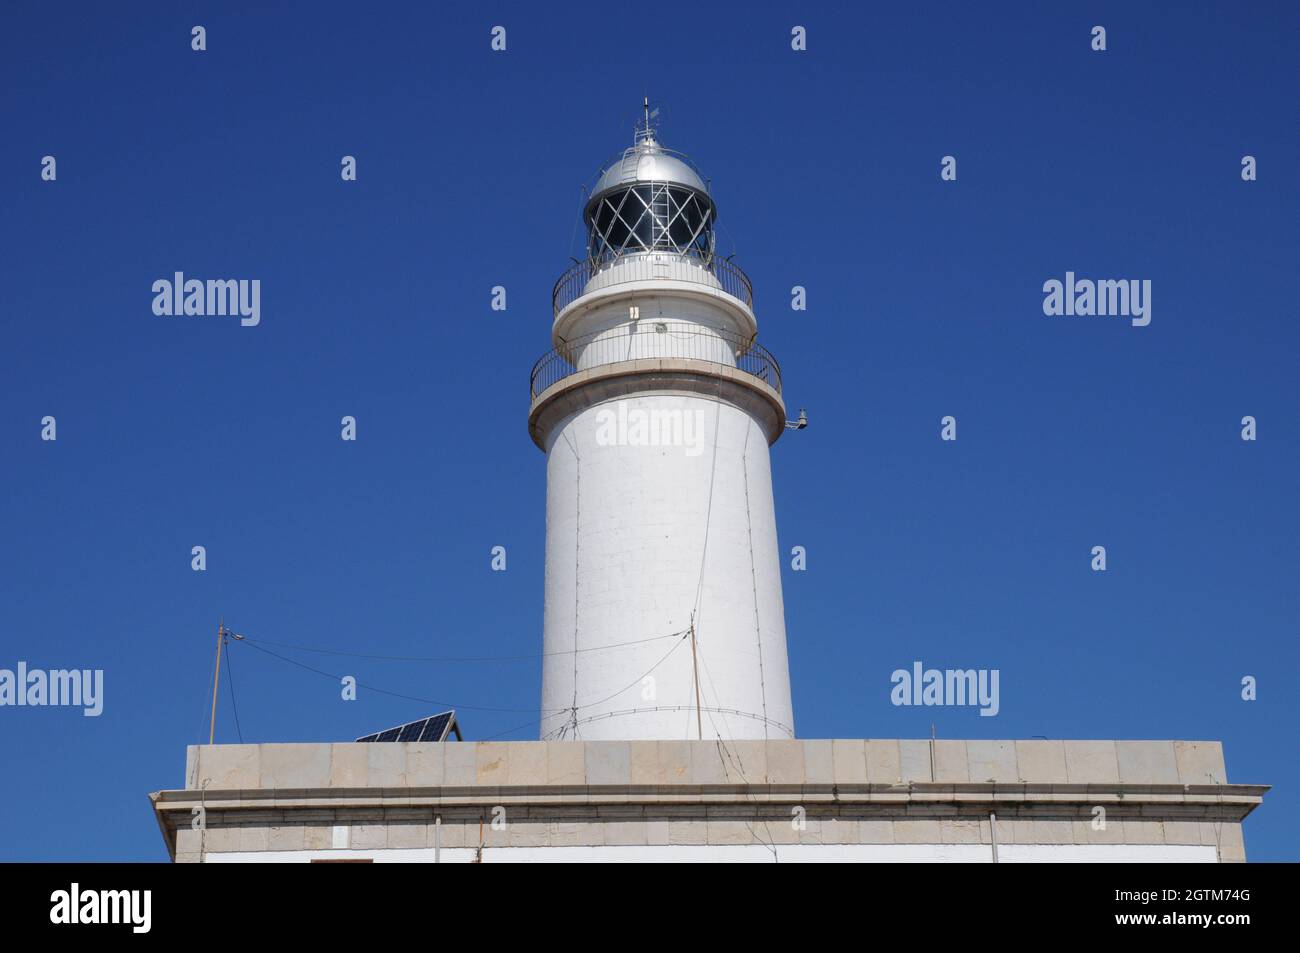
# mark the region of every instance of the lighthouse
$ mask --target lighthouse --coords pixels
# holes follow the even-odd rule
[[[687,158],[661,145],[648,108],[630,146],[603,167],[582,209],[587,239],[586,258],[561,275],[553,290],[552,350],[536,363],[531,374],[529,432],[547,459],[544,637],[540,737],[593,740],[794,738],[780,570],[769,449],[787,428],[779,365],[758,341],[751,283],[741,268],[716,249],[717,208],[707,181]]]

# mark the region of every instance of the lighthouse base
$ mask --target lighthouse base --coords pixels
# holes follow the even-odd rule
[[[792,740],[750,741],[295,744],[195,746],[188,749],[187,787],[150,795],[168,852],[176,862],[302,862],[337,860],[388,862],[680,861],[1191,862],[1245,861],[1241,822],[1261,801],[1268,787],[1227,783],[1219,742],[1129,741]]]

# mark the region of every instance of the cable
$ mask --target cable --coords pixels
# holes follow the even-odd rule
[[[768,819],[763,818],[762,822],[768,837],[768,842],[763,841],[748,821],[743,821],[748,831],[754,839],[771,851],[774,861],[779,863],[779,857]],[[731,761],[740,775],[742,781],[747,789],[751,786],[737,758],[733,758],[720,734],[717,735],[717,744],[720,754],[724,759],[724,769],[726,761]]]
[[[712,692],[717,703],[721,704],[722,696],[713,680],[703,652],[699,653],[700,663],[709,688]],[[718,708],[728,735],[733,733],[732,727],[727,720],[724,708]],[[718,730],[715,722],[710,715],[711,725],[717,733],[721,734]],[[707,692],[704,697],[707,699]]]
[[[227,681],[230,692],[231,703],[237,728],[237,732],[240,744],[243,744],[242,731],[236,701],[235,690],[233,684],[233,671],[228,650],[228,641],[223,636],[223,651],[225,655],[227,668]]]
[[[610,713],[579,720],[577,716],[577,711],[601,705],[632,689],[650,675],[672,655],[686,640],[689,635],[689,630],[670,650],[645,672],[625,687],[598,701],[577,705],[575,696],[575,705],[566,711],[570,711],[572,716],[570,720],[556,732],[559,739],[563,739],[569,731],[573,731],[576,739],[578,726],[606,715],[625,714],[629,712]]]
[[[752,428],[747,427],[745,441],[742,451],[742,471],[744,479],[744,491],[749,551],[751,567],[751,580],[753,596],[755,630],[758,664],[760,679],[760,695],[764,718],[764,737],[767,741],[767,707],[762,635],[757,587],[752,526],[753,517],[750,502],[748,475],[747,448]]]
[[[654,671],[686,641],[685,634],[665,655],[648,670],[624,688],[596,702],[587,703],[580,706],[575,704],[572,710],[576,713],[577,710],[599,706],[634,688]]]
[[[357,687],[389,696],[457,710],[514,713],[532,713],[538,710],[532,708],[526,709],[465,705],[395,692],[357,681]],[[680,639],[667,653],[648,670],[626,687],[599,701],[577,705],[567,708],[540,712],[544,717],[562,714],[575,714],[579,710],[603,704],[634,687],[657,668],[684,643],[689,633],[676,633]],[[250,648],[335,681],[341,680],[342,676],[315,668],[297,660],[262,647],[245,638],[240,640],[248,643]]]
[[[582,471],[581,458],[567,428],[561,432],[575,459],[574,473],[575,475],[574,520],[575,562],[574,566],[573,671],[572,675],[573,683],[573,721],[572,726],[576,734],[576,722],[578,683],[578,643],[581,579],[580,563],[581,549],[581,477]]]
[[[531,713],[537,709],[499,708],[482,706],[460,705],[439,700],[407,695],[364,684],[358,681],[357,687],[389,696],[433,705],[448,709],[516,713]],[[267,654],[314,673],[338,681],[343,677],[313,667],[299,661],[250,643],[250,647],[257,651]]]
[[[388,661],[449,663],[472,663],[532,660],[569,654],[573,652],[590,652],[641,644],[679,636],[683,632],[675,632],[670,634],[580,649],[509,656],[488,656],[466,657],[442,656],[396,656],[374,655],[327,649],[253,638],[241,635],[241,640],[251,643],[274,646],[306,652],[371,660]]]
[[[716,470],[718,445],[720,441],[721,390],[722,380],[717,378],[717,393],[715,397],[715,416],[710,469],[710,477],[704,524],[704,539],[702,549],[700,571],[697,586],[695,605],[692,614],[693,622],[698,622],[699,611],[702,606],[703,584],[707,557],[707,553]]]
[[[714,708],[704,708],[716,737],[716,744],[725,771],[729,761],[747,788],[751,785],[744,771],[738,755],[733,755],[722,736],[713,717]],[[764,818],[762,822],[769,839],[765,843],[747,821],[743,822],[754,840],[771,851],[774,861],[779,863],[779,856],[769,822]],[[793,740],[794,734],[792,729],[777,722],[770,722],[786,730]],[[752,713],[736,712],[747,717],[756,718]],[[766,728],[770,720],[763,716],[762,720]],[[706,673],[712,688],[712,680],[706,666]],[[724,715],[724,723],[726,709],[718,708],[718,712]],[[752,802],[753,798],[752,792],[749,797]]]
[[[699,632],[697,628],[702,607],[704,575],[707,563],[707,554],[717,462],[717,455],[720,438],[721,409],[722,403],[721,395],[722,379],[718,377],[715,398],[715,417],[712,444],[709,485],[704,523],[704,537],[702,547],[700,568],[695,598],[690,615],[692,628],[696,634],[696,644],[695,653],[699,656]],[[697,691],[699,690],[698,673],[695,677]],[[687,730],[689,733],[689,713],[687,719]]]
[[[693,713],[697,708],[692,704],[687,705],[659,706],[629,709],[607,712],[581,719],[579,723],[584,724],[604,719],[623,715],[662,711],[684,711]],[[707,713],[727,713],[766,723],[781,729],[794,736],[788,727],[780,723],[756,714],[733,709],[704,706],[700,710]]]
[[[568,709],[554,713],[543,718],[534,720],[477,740],[480,741],[490,741],[512,733],[519,730],[541,724],[548,720],[564,715],[568,715]]]

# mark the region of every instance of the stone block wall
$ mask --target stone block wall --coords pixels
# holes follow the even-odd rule
[[[430,861],[635,860],[993,860],[996,839],[998,860],[1245,860],[1240,821],[1262,800],[1266,787],[1228,784],[1220,743],[1199,741],[1083,741],[837,740],[780,741],[510,742],[419,744],[280,744],[190,747],[184,788],[150,795],[169,849],[177,861],[357,859]],[[191,823],[193,808],[200,805],[205,822],[197,830]]]

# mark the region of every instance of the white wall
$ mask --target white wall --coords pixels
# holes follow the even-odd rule
[[[777,845],[775,859],[772,850],[759,844],[737,845],[518,847],[485,848],[485,863],[641,862],[646,863],[717,862],[791,863],[810,862],[991,862],[991,846],[970,844],[954,845]],[[1122,845],[1000,845],[999,863],[1083,862],[1114,863],[1216,863],[1215,847],[1210,846]],[[296,851],[255,851],[208,854],[205,863],[269,862],[300,863],[313,859],[348,859],[369,858],[381,863],[402,862],[431,863],[434,859],[433,848],[403,849]],[[468,862],[474,859],[473,848],[442,849],[440,862]]]
[[[661,639],[631,646],[603,647],[686,631],[695,615],[704,738],[754,739],[794,737],[768,443],[761,426],[744,411],[719,399],[665,390],[636,376],[627,378],[634,392],[586,409],[553,426],[547,437],[548,485],[541,737],[628,740],[697,738],[696,695],[690,644]],[[625,273],[641,275],[650,265],[639,260],[622,263],[589,283],[588,293],[556,321],[556,334],[600,333],[601,341],[572,356],[582,368],[654,356],[690,357],[736,366],[730,335],[753,326],[752,312],[720,291],[666,275],[635,283],[635,290],[608,301],[595,289]],[[630,320],[631,305],[639,307],[638,321]],[[555,712],[577,707],[574,718]],[[658,426],[667,421],[677,424],[666,433]]]
[[[782,595],[767,438],[746,412],[710,397],[659,392],[635,395],[584,410],[557,427],[548,454],[548,478],[544,646],[548,655],[543,664],[543,713],[573,706],[575,685],[574,646],[585,649],[687,630],[702,582],[697,630],[704,707],[737,709],[792,728]],[[695,715],[688,711],[652,711],[580,723],[593,715],[624,710],[695,706],[690,645],[682,643],[654,673],[654,699],[639,680],[677,644],[667,640],[577,654],[578,737],[586,740],[696,738]],[[628,445],[636,438],[629,426],[613,436],[625,442],[601,445],[621,409],[628,421],[657,412],[683,421],[681,446]],[[705,738],[790,738],[788,731],[754,718],[705,712]],[[541,727],[544,738],[566,721],[550,716]]]

